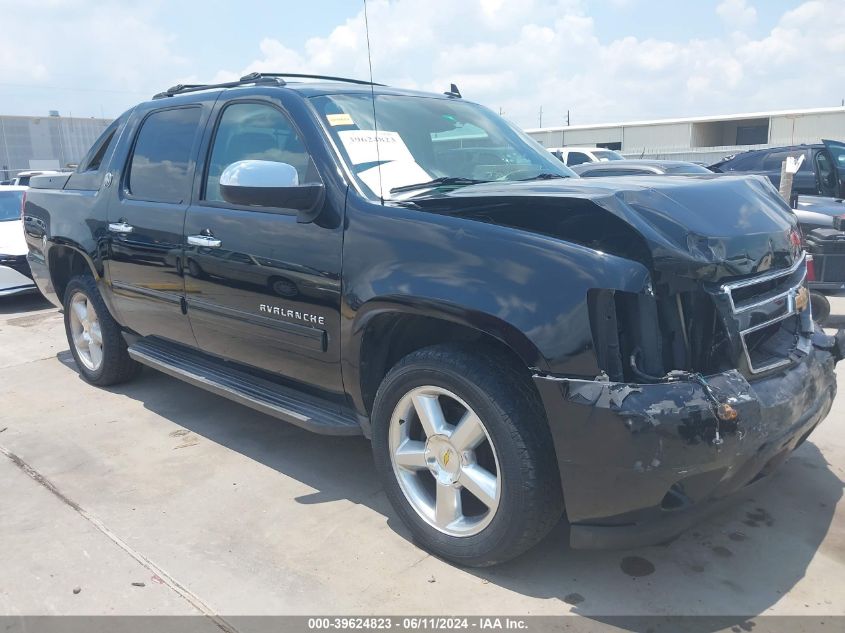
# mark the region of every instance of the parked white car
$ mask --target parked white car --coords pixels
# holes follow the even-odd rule
[[[548,148],[548,150],[566,165],[571,166],[592,162],[600,162],[618,160],[624,160],[624,157],[616,151],[597,147],[561,147],[557,148]]]
[[[24,196],[27,187],[19,186],[0,186],[0,296],[10,295],[36,291],[37,289],[32,279],[29,265],[26,258],[26,254],[28,250],[23,231],[23,225],[21,214]]]

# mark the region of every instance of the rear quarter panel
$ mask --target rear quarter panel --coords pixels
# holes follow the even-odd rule
[[[54,288],[50,270],[50,251],[57,247],[69,247],[80,253],[86,260],[96,280],[100,282],[103,275],[103,255],[105,251],[106,229],[106,201],[100,201],[97,191],[73,191],[69,190],[32,188],[28,191],[24,214],[24,232],[29,252],[27,257],[36,283],[43,294],[53,303],[60,307],[62,297],[58,296]]]

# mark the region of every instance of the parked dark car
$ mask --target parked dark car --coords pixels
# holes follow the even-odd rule
[[[82,378],[99,386],[133,379],[141,363],[317,433],[368,436],[386,494],[417,542],[438,555],[464,565],[489,565],[515,557],[539,541],[566,513],[575,548],[626,547],[664,541],[688,527],[731,495],[771,473],[829,413],[836,390],[834,365],[842,357],[843,341],[815,329],[808,306],[805,261],[792,212],[765,180],[745,177],[581,179],[522,132],[480,105],[462,100],[456,89],[440,96],[330,77],[304,83],[289,75],[255,74],[227,84],[175,87],[123,114],[106,130],[73,175],[34,179],[24,209],[29,258],[38,287],[63,310],[70,349]],[[209,249],[226,253],[211,264]]]
[[[709,167],[714,171],[724,173],[759,174],[767,176],[775,186],[779,188],[782,165],[787,156],[797,157],[803,154],[806,158],[793,179],[793,191],[794,195],[825,196],[837,198],[845,198],[845,143],[823,139],[821,144],[787,146],[747,151],[727,157]]]
[[[570,168],[584,178],[596,177],[617,176],[658,175],[713,175],[712,171],[706,167],[696,163],[682,161],[660,160],[627,159],[610,162],[584,163]]]

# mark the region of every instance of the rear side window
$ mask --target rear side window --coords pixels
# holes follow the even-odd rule
[[[92,157],[90,162],[85,166],[84,171],[92,171],[94,172],[99,170],[108,148],[114,136],[115,132],[113,129],[108,136],[97,149],[95,154]]]
[[[190,193],[191,175],[194,167],[193,150],[201,114],[200,107],[190,107],[165,110],[154,112],[145,119],[136,140],[129,171],[127,186],[133,197],[154,202],[181,203],[187,199]]]
[[[101,165],[107,151],[123,118],[123,116],[110,124],[101,134],[89,150],[85,157],[80,164],[78,172],[94,172],[98,171]]]

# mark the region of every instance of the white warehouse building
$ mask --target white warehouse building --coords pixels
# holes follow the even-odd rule
[[[54,111],[48,116],[14,116],[0,115],[0,181],[14,177],[19,171],[34,170],[53,170],[64,169],[73,164],[78,163],[106,127],[111,123],[110,119],[98,118],[61,117]]]
[[[819,143],[822,139],[845,140],[845,107],[825,108],[705,117],[700,117],[604,124],[536,128],[526,130],[528,134],[547,148],[570,146],[598,146],[616,150],[629,158],[650,158],[694,161],[712,164],[725,156],[749,149],[788,145]]]

